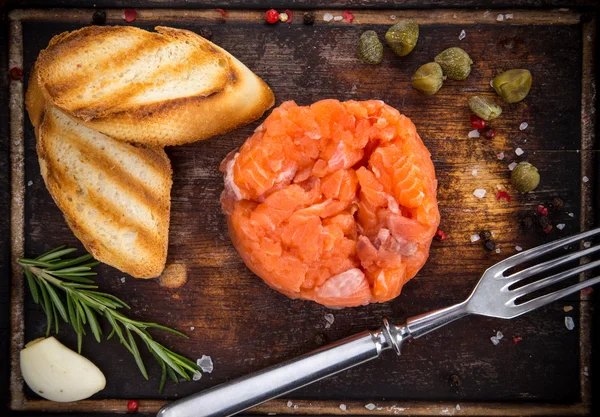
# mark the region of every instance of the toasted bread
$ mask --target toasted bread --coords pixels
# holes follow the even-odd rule
[[[119,140],[161,146],[182,144],[224,133],[257,119],[274,104],[274,96],[268,85],[228,52],[190,31],[158,26],[155,33],[133,27],[108,27],[90,26],[76,31],[63,33],[54,37],[47,48],[40,53],[30,84],[27,101],[30,118],[32,104],[44,100],[88,127]]]
[[[98,260],[115,267],[137,278],[149,278],[158,276],[164,268],[167,254],[170,206],[170,192],[172,184],[170,162],[163,149],[131,144],[116,140],[79,124],[55,107],[47,106],[40,117],[42,121],[36,130],[38,135],[37,148],[42,176],[51,195],[63,213],[69,226],[88,251]]]

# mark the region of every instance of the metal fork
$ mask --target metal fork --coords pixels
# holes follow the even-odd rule
[[[600,227],[577,235],[553,242],[519,253],[496,264],[486,270],[470,296],[464,301],[455,305],[407,319],[405,323],[398,325],[390,324],[385,318],[383,327],[375,331],[365,331],[286,362],[173,402],[162,408],[158,413],[158,417],[212,417],[232,415],[316,381],[376,358],[385,350],[394,349],[399,354],[403,342],[412,338],[418,338],[455,320],[471,314],[507,319],[519,316],[592,285],[600,283],[600,276],[581,281],[565,288],[518,303],[514,303],[520,298],[579,274],[600,266],[600,260],[590,261],[585,258],[600,251],[600,244],[586,248],[542,262],[513,273],[508,271],[568,245],[600,234]],[[581,264],[570,269],[549,275],[544,273],[561,265],[578,260]],[[539,274],[543,276],[529,283],[525,281]],[[520,283],[525,284],[516,288]]]

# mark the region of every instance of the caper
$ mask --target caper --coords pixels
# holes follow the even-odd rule
[[[419,34],[419,27],[413,20],[402,20],[390,27],[386,33],[385,38],[391,49],[399,56],[406,56],[414,49],[417,43]]]
[[[428,95],[434,95],[440,89],[445,78],[443,75],[442,69],[438,63],[431,62],[421,66],[414,74],[411,81],[413,87],[418,90]]]
[[[462,49],[457,47],[453,47],[445,50],[436,56],[434,60],[441,66],[444,74],[451,80],[465,80],[470,73],[473,62],[467,53]]]
[[[527,162],[520,162],[515,168],[512,172],[511,177],[511,183],[516,190],[520,192],[528,192],[534,190],[538,185],[540,181],[540,176],[538,171],[536,167],[531,164]]]
[[[507,103],[515,103],[524,99],[529,93],[532,83],[532,76],[529,70],[523,69],[514,69],[505,72],[495,77],[492,82],[492,86],[500,97]]]
[[[473,96],[468,100],[468,105],[472,112],[481,118],[487,121],[493,120],[499,116],[502,112],[502,108],[495,103],[491,100],[485,97],[479,96]]]
[[[359,58],[364,62],[370,64],[379,64],[383,59],[383,46],[378,37],[375,31],[370,30],[363,32],[359,39],[357,53]]]

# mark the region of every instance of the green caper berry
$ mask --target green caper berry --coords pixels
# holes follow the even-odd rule
[[[370,30],[364,32],[359,39],[357,52],[359,59],[366,63],[371,64],[378,64],[382,62],[383,58],[383,46],[378,37],[375,31]]]
[[[529,70],[523,69],[514,69],[505,72],[495,77],[492,82],[492,86],[500,97],[507,103],[515,103],[523,100],[529,93],[532,83],[532,76]]]
[[[491,100],[485,97],[479,96],[474,96],[469,99],[468,105],[472,112],[481,118],[487,121],[493,120],[499,116],[502,112],[502,108],[495,103]]]
[[[406,56],[414,49],[417,43],[419,34],[419,27],[413,20],[402,20],[390,27],[386,33],[385,38],[391,49],[399,56]]]
[[[527,162],[521,162],[513,169],[511,176],[511,183],[516,190],[520,192],[529,192],[535,189],[538,185],[540,181],[540,176],[538,171],[536,167],[531,164]]]
[[[465,80],[470,73],[473,62],[467,53],[462,49],[457,47],[453,47],[445,50],[436,56],[434,60],[436,62],[441,66],[444,74],[451,80]]]
[[[430,62],[422,66],[416,71],[411,80],[412,86],[416,89],[428,95],[434,95],[441,87],[445,78],[443,75],[442,69],[438,63]]]

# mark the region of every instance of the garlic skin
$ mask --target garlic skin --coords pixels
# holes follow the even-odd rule
[[[59,402],[68,402],[81,400],[89,397],[104,388],[107,382],[104,375],[99,368],[86,358],[73,351],[62,344],[53,337],[37,339],[27,344],[20,354],[20,365],[22,376],[29,387],[37,394],[49,400]]]

